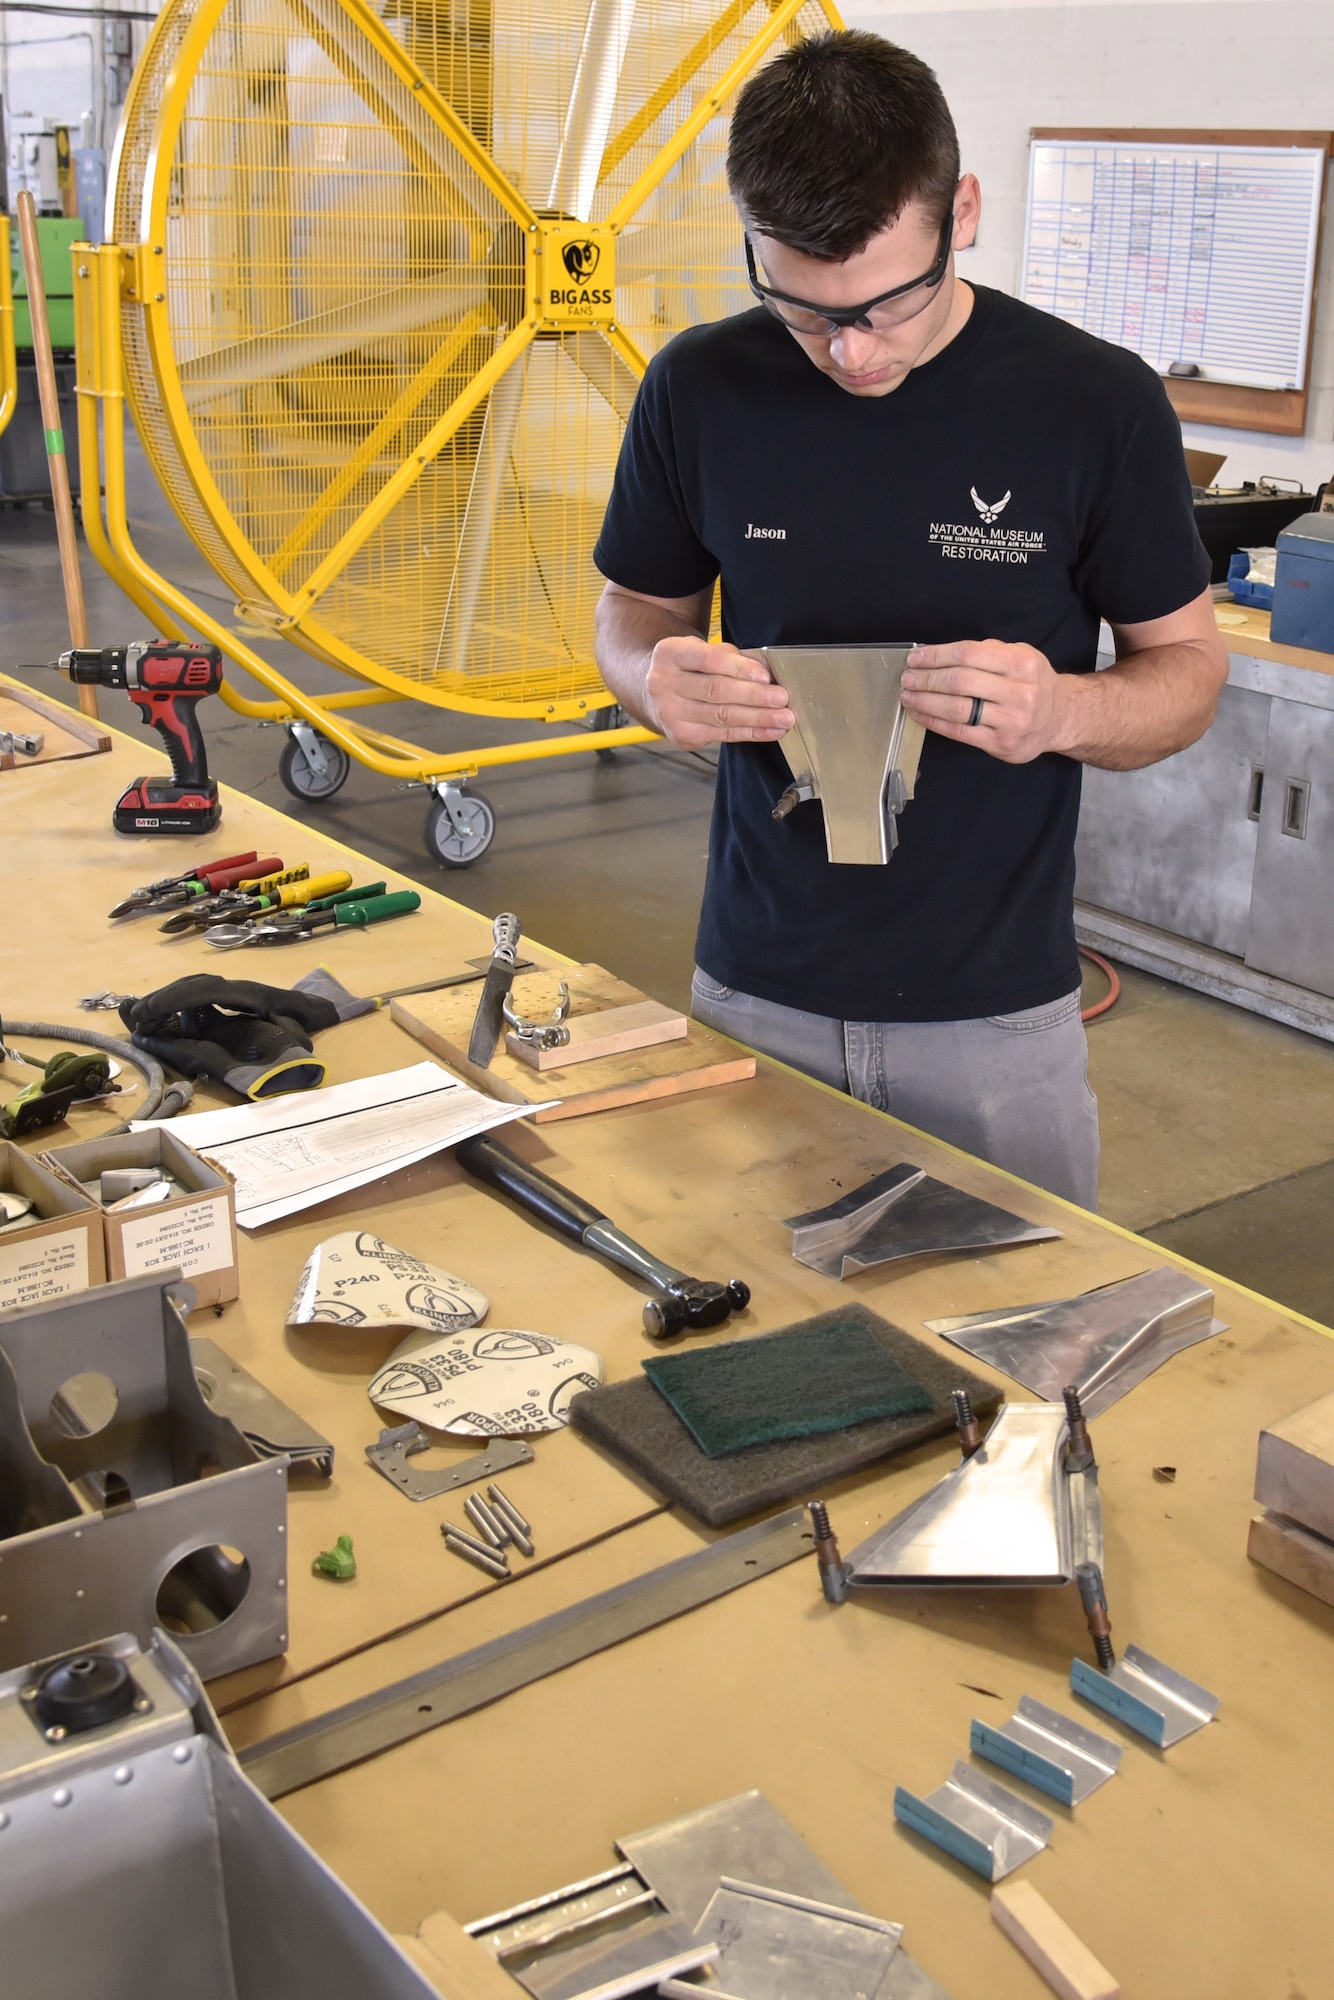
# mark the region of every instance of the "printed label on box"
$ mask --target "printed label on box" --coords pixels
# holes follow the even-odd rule
[[[35,1242],[5,1244],[0,1238],[0,1309],[33,1305],[89,1288],[88,1229],[81,1228],[43,1237]]]
[[[126,1218],[120,1230],[126,1277],[130,1277],[163,1269],[178,1268],[185,1276],[228,1268],[234,1262],[227,1195],[223,1194],[168,1213],[147,1213],[142,1220]]]

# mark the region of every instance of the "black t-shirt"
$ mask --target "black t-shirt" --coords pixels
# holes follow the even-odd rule
[[[971,315],[953,342],[883,398],[855,398],[821,373],[764,308],[680,334],[652,361],[630,421],[594,561],[611,581],[651,596],[688,597],[721,576],[723,635],[737,645],[941,642],[989,638],[1033,644],[1063,673],[1093,670],[1099,619],[1132,624],[1173,613],[1205,589],[1211,569],[1195,528],[1179,426],[1159,379],[1136,357],[1004,295],[978,286]],[[886,867],[829,864],[817,801],[775,822],[771,809],[792,775],[778,744],[722,746],[696,960],[718,982],[791,1007],[854,1020],[969,1020],[1059,999],[1080,983],[1073,927],[1074,848],[1081,766],[1053,753],[1019,766],[928,732],[913,800],[898,817],[899,847]]]

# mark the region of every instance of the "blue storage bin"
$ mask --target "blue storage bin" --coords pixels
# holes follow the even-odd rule
[[[1334,653],[1334,514],[1307,513],[1279,534],[1271,636],[1276,642]]]
[[[1229,560],[1227,583],[1234,602],[1267,610],[1272,609],[1274,597],[1274,586],[1258,582],[1249,582],[1247,578],[1252,559],[1248,553],[1239,551],[1232,554]]]

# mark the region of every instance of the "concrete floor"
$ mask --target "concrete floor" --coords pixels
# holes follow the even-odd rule
[[[1102,1112],[1101,1208],[1106,1216],[1334,1328],[1334,1046],[1124,967],[1118,1007],[1090,1027],[1090,1075]],[[427,797],[355,768],[342,791],[325,805],[294,801],[276,776],[281,734],[235,716],[219,703],[202,713],[212,769],[219,778],[301,819],[309,819],[397,871],[487,913],[512,907],[535,936],[579,959],[597,961],[668,1002],[686,1002],[712,798],[710,759],[646,748],[501,767],[479,781],[498,816],[494,845],[473,870],[443,871],[422,846]],[[53,516],[30,508],[0,510],[0,668],[51,658],[67,643]],[[170,515],[137,453],[131,463],[130,513],[136,541],[147,558],[229,624],[232,601]],[[408,703],[383,711],[384,727],[429,749],[482,746],[537,732]],[[143,635],[143,621],[84,551],[83,568],[93,643],[108,644]],[[335,677],[291,648],[258,645],[288,677],[311,689],[329,686]],[[38,669],[20,675],[47,693],[70,699],[68,683]],[[128,729],[137,719],[112,696],[103,698],[106,718]],[[1102,998],[1106,982],[1091,969],[1087,999]],[[21,1012],[21,995],[4,994],[0,1011]]]

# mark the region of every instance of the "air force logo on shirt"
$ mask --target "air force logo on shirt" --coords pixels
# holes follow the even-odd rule
[[[930,524],[929,542],[940,549],[942,558],[1003,564],[1027,564],[1030,558],[1046,553],[1044,532],[1011,525],[997,526],[998,519],[1011,503],[1014,495],[1009,487],[998,500],[986,501],[973,484],[970,488],[970,499],[979,519],[964,523],[934,520]]]

